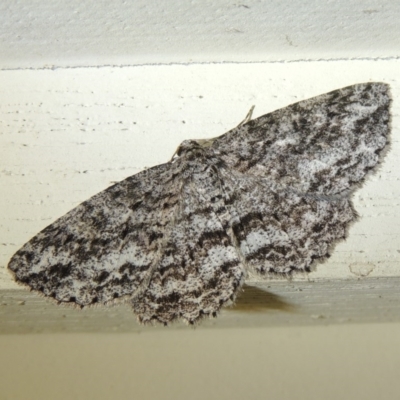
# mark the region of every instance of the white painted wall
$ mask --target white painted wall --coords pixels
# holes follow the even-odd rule
[[[2,0],[0,4],[0,68],[49,68],[53,67],[156,64],[165,63],[279,61],[312,59],[397,58],[399,54],[400,21],[400,2],[388,0],[383,1],[369,0],[315,0],[311,1],[275,0],[195,0],[191,1],[179,0],[158,1],[138,0],[102,0],[92,1],[70,0]]]

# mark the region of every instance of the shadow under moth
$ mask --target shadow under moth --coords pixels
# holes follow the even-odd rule
[[[12,257],[8,266],[17,281],[60,302],[74,303],[82,307],[98,303],[109,303],[117,299],[127,301],[142,323],[156,321],[165,324],[180,318],[192,324],[205,316],[215,316],[222,306],[234,301],[249,272],[262,276],[289,275],[295,271],[309,272],[314,260],[327,257],[334,244],[345,237],[347,226],[357,217],[350,197],[380,160],[380,154],[388,142],[390,115],[389,85],[382,83],[365,83],[354,85],[296,103],[254,119],[249,116],[239,126],[220,136],[209,140],[186,140],[181,143],[171,161],[140,172],[108,188],[79,205],[37,234]]]

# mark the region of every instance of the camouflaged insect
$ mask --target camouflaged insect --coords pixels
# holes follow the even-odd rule
[[[172,160],[139,173],[112,186],[81,204],[36,235],[13,256],[8,266],[17,281],[60,302],[72,302],[82,306],[109,302],[119,297],[128,301],[141,322],[157,321],[166,324],[178,318],[194,323],[204,316],[215,316],[222,306],[234,300],[249,271],[260,275],[289,274],[293,271],[309,271],[314,260],[326,257],[333,244],[345,236],[347,225],[357,217],[351,202],[352,191],[378,163],[380,152],[386,147],[389,130],[389,86],[383,83],[365,83],[351,86],[299,102],[252,120],[248,118],[242,124],[223,135],[210,140],[184,140]]]

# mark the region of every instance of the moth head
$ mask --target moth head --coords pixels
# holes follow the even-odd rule
[[[198,153],[202,153],[203,149],[202,145],[195,140],[184,140],[178,147],[173,156],[172,159],[176,156],[177,157],[181,157],[187,155],[195,155]]]

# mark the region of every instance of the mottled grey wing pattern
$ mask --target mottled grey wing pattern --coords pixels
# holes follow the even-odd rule
[[[389,129],[389,108],[390,104],[389,85],[382,83],[365,83],[351,86],[296,103],[262,116],[232,130],[216,139],[212,146],[229,167],[249,175],[264,177],[283,186],[289,187],[303,193],[338,194],[350,188],[363,179],[367,171],[378,163],[380,151],[386,146]]]
[[[180,209],[168,239],[158,266],[154,271],[151,280],[140,295],[133,298],[131,302],[141,322],[156,320],[165,324],[177,318],[183,318],[191,324],[205,315],[215,315],[224,304],[233,302],[246,276],[246,271],[240,259],[240,255],[228,230],[229,219],[220,187],[219,177],[214,168],[215,160],[203,158],[199,149],[200,154],[192,160],[185,160],[185,166],[181,166],[183,174],[182,181]]]
[[[132,176],[89,199],[46,228],[27,243],[12,258],[8,266],[18,281],[61,302],[72,302],[82,306],[124,298],[128,300],[141,322],[157,321],[165,324],[178,318],[192,323],[204,316],[215,315],[222,306],[234,300],[249,270],[262,275],[269,273],[288,274],[294,271],[308,271],[314,259],[326,256],[334,243],[345,236],[346,228],[356,215],[350,200],[351,191],[378,162],[380,151],[386,146],[389,129],[389,88],[384,83],[366,83],[352,86],[294,104],[241,125],[213,141],[183,141],[172,161]]]
[[[228,194],[228,205],[232,219],[231,227],[247,269],[262,275],[269,273],[282,274],[287,275],[294,271],[310,271],[310,265],[316,259],[328,256],[329,250],[337,240],[345,237],[347,224],[354,219],[356,214],[348,197],[331,197],[300,193],[254,176],[242,174],[223,167],[219,170]]]
[[[152,265],[163,245],[163,236],[170,228],[177,208],[180,180],[177,175],[173,176],[170,164],[163,164],[134,175],[98,194],[78,206],[46,228],[27,243],[13,256],[8,267],[14,273],[17,280],[62,302],[74,302],[82,306],[99,302],[103,303],[113,299],[133,294],[147,278]]]
[[[224,163],[221,172],[225,185],[236,189],[232,196],[231,213],[236,215],[233,229],[247,266],[260,274],[271,273],[285,274],[294,271],[309,271],[312,260],[329,256],[329,250],[336,241],[345,237],[347,225],[357,217],[350,200],[351,191],[379,161],[379,154],[388,142],[390,111],[389,86],[383,83],[365,83],[351,86],[296,103],[250,121],[217,138],[212,145],[212,149]]]
[[[9,267],[18,281],[61,302],[72,302],[82,306],[98,303],[105,303],[117,298],[128,297],[141,322],[157,321],[165,324],[178,318],[182,318],[191,323],[206,315],[215,315],[223,304],[233,301],[246,275],[235,248],[222,224],[220,205],[212,200],[218,191],[218,184],[214,170],[209,168],[206,159],[203,164],[190,160],[178,159],[173,163],[168,163],[149,169],[120,182],[86,201],[46,228],[19,250],[10,261]]]
[[[236,216],[233,229],[247,267],[261,274],[270,273],[286,274],[294,271],[309,271],[312,260],[328,256],[330,248],[337,240],[345,237],[346,226],[357,217],[350,200],[350,192],[378,162],[380,151],[386,146],[389,129],[389,86],[383,83],[365,83],[344,88],[294,104],[248,122],[215,139],[211,147],[225,165],[221,170],[225,184],[236,189],[232,196],[231,213]]]

